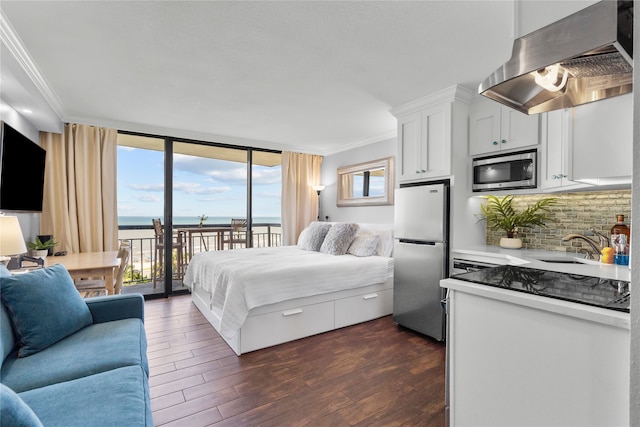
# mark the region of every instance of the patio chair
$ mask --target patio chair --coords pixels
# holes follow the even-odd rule
[[[122,287],[124,272],[126,268],[131,250],[131,245],[130,241],[121,241],[118,253],[118,257],[120,260],[120,264],[116,273],[114,281],[114,294],[120,294]],[[86,296],[92,296],[98,294],[106,293],[106,284],[104,279],[82,279],[76,280],[75,284],[77,289]]]
[[[243,218],[231,218],[231,228],[230,235],[229,239],[224,240],[224,243],[228,244],[230,249],[235,249],[237,244],[246,247],[247,241],[247,220]]]
[[[164,229],[160,219],[153,218],[152,221],[155,235],[153,264],[152,268],[153,282],[154,290],[156,287],[158,279],[162,279],[164,276],[164,261],[165,239]],[[176,237],[172,242],[172,249],[177,252],[176,259],[176,266],[173,272],[173,277],[179,280],[183,279],[186,266],[185,244],[182,233],[177,233]]]

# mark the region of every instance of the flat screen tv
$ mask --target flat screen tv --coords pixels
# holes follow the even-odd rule
[[[2,121],[0,151],[0,211],[33,212],[41,212],[43,204],[43,194],[46,150],[42,148],[6,123]]]

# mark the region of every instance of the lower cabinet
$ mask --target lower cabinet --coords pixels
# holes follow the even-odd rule
[[[450,288],[448,305],[449,321],[449,335],[447,345],[449,393],[449,416],[451,426],[629,426],[630,347],[628,322],[619,326],[568,315],[563,309],[549,311],[535,301],[530,301],[530,307],[515,302],[518,298],[499,300]]]

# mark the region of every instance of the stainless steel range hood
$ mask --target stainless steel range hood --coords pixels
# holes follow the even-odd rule
[[[535,114],[570,107],[632,92],[633,14],[633,1],[601,1],[561,20],[515,40],[511,59],[498,69],[480,84],[479,93],[526,114]]]

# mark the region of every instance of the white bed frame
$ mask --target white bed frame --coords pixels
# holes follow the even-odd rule
[[[391,314],[393,309],[393,276],[383,283],[320,295],[290,300],[257,308],[250,311],[246,320],[241,328],[232,339],[223,338],[237,355],[359,323]],[[214,328],[219,332],[221,323],[220,310],[212,306],[210,293],[196,285],[192,291],[192,301]]]

